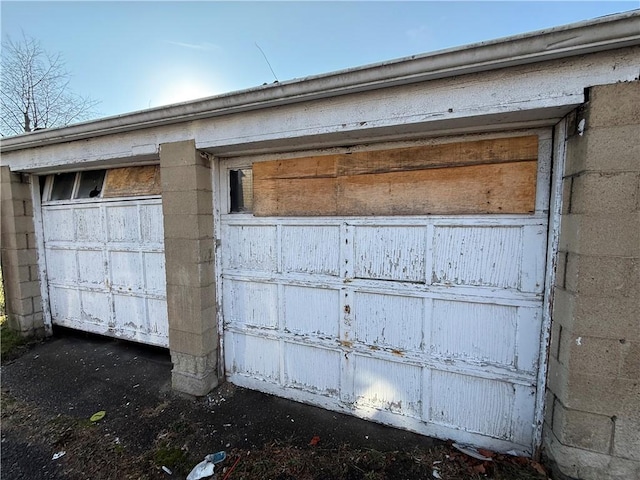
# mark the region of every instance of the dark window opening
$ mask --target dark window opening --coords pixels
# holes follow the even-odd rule
[[[246,169],[230,170],[229,173],[230,195],[230,213],[247,213],[253,211],[253,181],[251,168],[244,168]]]
[[[70,199],[72,194],[76,175],[76,173],[61,173],[53,176],[53,184],[50,197],[50,200],[54,201],[57,200],[66,200]]]
[[[98,197],[102,191],[105,174],[105,170],[97,170],[93,171],[80,172],[81,177],[80,178],[78,190],[75,198],[91,198]]]

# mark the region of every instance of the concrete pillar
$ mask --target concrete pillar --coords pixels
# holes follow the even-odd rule
[[[35,234],[29,176],[10,172],[9,167],[4,166],[0,168],[1,198],[1,252],[2,270],[5,289],[6,305],[9,326],[24,336],[45,336],[46,332],[44,322],[37,261]]]
[[[557,276],[553,314],[544,436],[546,454],[564,476],[587,480],[640,479],[640,82],[592,87],[589,101],[576,115],[573,135],[568,140]]]
[[[160,155],[165,244],[167,296],[169,327],[169,342],[173,365],[172,384],[175,390],[202,397],[217,385],[217,353],[218,339],[216,319],[213,224],[211,177],[209,161],[201,157],[195,148],[195,142],[191,140],[160,145]]]

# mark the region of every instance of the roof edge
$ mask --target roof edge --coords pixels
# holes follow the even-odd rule
[[[626,47],[640,44],[640,9],[537,31],[389,61],[237,91],[211,97],[104,118],[53,129],[38,131],[2,139],[0,151],[7,152],[159,126],[271,107],[395,86],[552,60]]]

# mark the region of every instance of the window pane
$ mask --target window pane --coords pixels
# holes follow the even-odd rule
[[[73,189],[76,173],[63,173],[54,175],[52,188],[50,200],[65,200],[70,199]]]
[[[245,168],[247,169],[230,170],[230,198],[231,202],[230,213],[251,212],[253,208],[253,185],[252,172],[251,168]]]
[[[105,170],[98,170],[94,171],[81,172],[80,182],[76,198],[93,198],[99,196],[102,189],[105,174]]]

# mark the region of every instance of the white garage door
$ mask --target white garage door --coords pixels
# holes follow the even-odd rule
[[[42,206],[43,228],[51,314],[53,324],[163,347],[168,347],[168,327],[166,298],[163,225],[161,198],[144,197],[125,200],[102,198],[95,200],[79,198],[49,201]]]
[[[341,411],[437,437],[454,439],[504,451],[514,449],[531,453],[534,441],[537,380],[541,332],[547,225],[544,188],[538,190],[536,212],[522,215],[462,215],[347,217],[260,217],[233,213],[222,215],[222,293],[226,374],[232,383]],[[546,183],[545,168],[540,164],[538,177]]]

